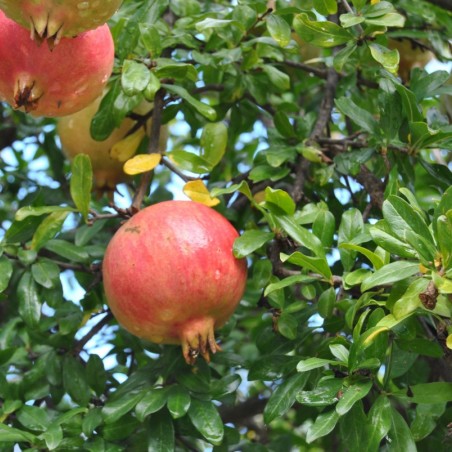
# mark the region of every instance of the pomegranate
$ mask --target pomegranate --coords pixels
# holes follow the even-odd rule
[[[128,181],[130,177],[123,172],[123,162],[111,157],[111,150],[116,143],[123,139],[135,124],[134,120],[127,118],[124,119],[119,128],[115,129],[107,139],[102,141],[96,141],[91,137],[90,128],[91,122],[100,105],[101,99],[99,96],[92,104],[80,111],[62,118],[58,122],[57,129],[64,152],[70,160],[79,154],[86,154],[90,157],[93,170],[95,186],[99,193],[110,192],[114,190],[117,184]],[[160,133],[160,149],[165,150],[168,137],[167,128],[162,126]],[[147,112],[152,108],[152,104],[144,102],[134,111],[139,114],[143,114]],[[149,134],[151,122],[150,120],[145,131]]]
[[[31,37],[40,41],[48,39],[51,46],[56,45],[62,37],[73,37],[85,31],[97,28],[108,20],[120,6],[122,0],[92,0],[88,1],[76,0],[0,0],[0,9],[11,19],[31,30]]]
[[[103,263],[104,288],[108,304],[119,323],[132,334],[155,343],[181,344],[186,363],[193,364],[199,353],[209,362],[209,349],[213,354],[220,349],[215,340],[214,329],[223,325],[233,313],[243,294],[246,282],[247,268],[245,260],[238,260],[233,256],[232,247],[238,233],[224,217],[214,210],[202,204],[191,201],[165,201],[143,209],[121,226],[108,245]]]
[[[84,108],[102,94],[103,89],[111,74],[114,61],[114,45],[111,33],[106,24],[95,30],[86,32],[73,39],[62,39],[59,46],[52,51],[45,46],[40,46],[30,39],[26,30],[8,18],[0,11],[0,100],[6,101],[16,109],[21,109],[36,116],[47,116],[52,117],[68,115]]]

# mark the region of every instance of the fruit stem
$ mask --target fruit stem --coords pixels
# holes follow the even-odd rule
[[[191,365],[195,364],[197,357],[201,354],[206,361],[210,362],[210,351],[214,354],[218,351],[221,351],[221,347],[216,343],[214,332],[214,322],[213,318],[207,317],[200,318],[191,320],[185,324],[180,334],[183,354],[186,362]]]

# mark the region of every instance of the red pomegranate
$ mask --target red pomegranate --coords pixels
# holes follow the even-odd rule
[[[48,39],[51,46],[56,45],[62,37],[73,37],[85,31],[94,29],[103,24],[112,16],[119,7],[122,0],[92,0],[88,1],[74,0],[0,0],[0,9],[10,18],[31,31],[31,37],[40,40]]]
[[[199,354],[209,361],[209,349],[213,353],[220,349],[215,340],[214,329],[223,325],[232,315],[244,292],[247,273],[246,261],[234,258],[232,250],[233,243],[239,234],[224,217],[214,210],[199,203],[190,201],[167,201],[153,205],[142,210],[121,226],[108,245],[103,263],[104,288],[108,304],[119,323],[132,334],[155,343],[181,344],[186,363],[193,364]]]
[[[84,108],[102,94],[103,89],[111,74],[114,61],[114,45],[110,30],[107,25],[100,27],[95,30],[84,33],[73,39],[62,39],[59,45],[51,52],[47,46],[40,46],[30,39],[28,31],[8,18],[0,10],[0,100],[6,101],[16,109],[22,109],[36,116],[47,116],[52,117],[68,115]]]

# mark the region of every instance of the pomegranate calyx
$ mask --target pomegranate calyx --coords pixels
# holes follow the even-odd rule
[[[216,343],[214,331],[214,319],[209,317],[203,317],[205,318],[194,319],[187,322],[183,328],[180,337],[183,355],[187,364],[194,365],[199,355],[200,355],[208,362],[210,362],[210,352],[214,354],[218,351],[221,351],[221,347]]]
[[[16,90],[14,94],[14,108],[17,109],[23,107],[27,113],[37,109],[39,101],[43,93],[38,91],[35,87],[35,81],[21,82],[19,79]]]

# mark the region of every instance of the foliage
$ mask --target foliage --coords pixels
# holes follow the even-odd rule
[[[21,450],[214,450],[218,451],[361,450],[364,443],[368,451],[450,450],[450,427],[452,420],[452,187],[452,130],[446,97],[452,94],[446,70],[413,69],[407,82],[397,77],[399,54],[388,47],[388,39],[408,38],[412,46],[434,52],[437,61],[448,62],[451,56],[447,38],[452,36],[452,16],[435,1],[238,0],[126,0],[110,23],[116,46],[116,68],[90,131],[95,138],[104,140],[143,99],[155,102],[149,115],[132,115],[143,125],[151,114],[153,138],[141,142],[138,154],[156,153],[159,127],[169,123],[170,137],[164,155],[133,159],[133,181],[117,188],[112,209],[109,197],[91,196],[92,178],[89,159],[80,156],[70,166],[61,151],[53,119],[34,119],[3,104],[0,108],[0,238],[0,450],[9,451],[17,444]],[[193,368],[185,363],[179,347],[144,343],[121,329],[109,313],[102,289],[101,264],[105,248],[120,223],[140,207],[176,196],[183,199],[183,193],[216,207],[242,232],[233,252],[249,262],[249,279],[244,299],[231,321],[216,334],[223,350],[208,364],[200,359]],[[314,54],[306,62],[304,49]]]

